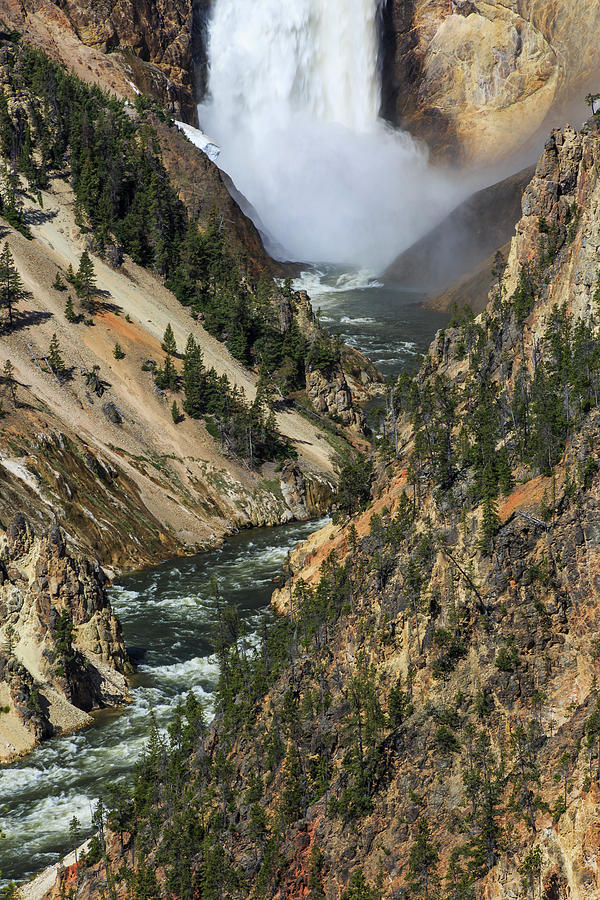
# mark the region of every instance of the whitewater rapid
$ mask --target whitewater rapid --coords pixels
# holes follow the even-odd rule
[[[271,252],[280,258],[368,267],[378,272],[457,203],[462,192],[450,176],[429,166],[427,150],[405,133],[390,128],[379,116],[381,91],[379,33],[382,0],[249,0],[215,0],[209,25],[208,55],[209,63],[208,99],[199,107],[200,126],[221,149],[218,162],[253,206]]]
[[[112,605],[122,624],[127,645],[146,649],[132,690],[133,700],[123,711],[105,711],[97,715],[94,725],[83,731],[49,741],[19,762],[0,769],[0,833],[5,832],[0,847],[0,887],[10,879],[19,880],[58,861],[71,847],[68,824],[75,814],[82,824],[82,839],[90,834],[93,805],[109,785],[122,780],[131,781],[135,767],[148,737],[151,712],[163,732],[170,726],[178,703],[184,701],[189,691],[205,701],[208,718],[212,713],[212,695],[219,675],[212,644],[218,611],[213,585],[217,583],[221,602],[236,604],[248,630],[247,644],[256,644],[273,589],[273,577],[279,574],[289,551],[322,523],[306,522],[249,532],[233,537],[222,549],[184,559],[129,576],[111,590]]]

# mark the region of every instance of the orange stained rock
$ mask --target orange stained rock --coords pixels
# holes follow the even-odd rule
[[[498,512],[503,524],[516,512],[521,510],[539,516],[540,506],[544,499],[544,493],[549,500],[552,496],[552,479],[544,476],[540,475],[519,486],[500,504]],[[556,490],[558,491],[560,484],[556,484]]]
[[[135,322],[129,322],[122,316],[118,315],[111,311],[102,311],[98,317],[98,323],[104,325],[113,332],[119,338],[128,341],[139,349],[147,348],[148,352],[158,353],[162,351],[161,342],[139,324]]]

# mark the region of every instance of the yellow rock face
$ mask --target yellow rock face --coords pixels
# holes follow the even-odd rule
[[[467,3],[456,0],[414,0],[409,4],[395,0],[386,18],[385,113],[429,141],[437,155],[455,156],[458,150],[466,162],[493,163],[517,153],[543,129],[547,130],[560,111],[563,117],[571,102],[578,99],[577,115],[584,115],[583,96],[593,87],[596,72],[600,89],[600,58],[596,50],[600,33],[600,5],[594,0],[500,0]]]

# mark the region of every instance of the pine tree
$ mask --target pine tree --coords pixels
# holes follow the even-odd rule
[[[12,118],[9,111],[5,90],[0,90],[0,146],[3,156],[9,158],[13,155],[14,137],[14,126]]]
[[[7,359],[2,371],[2,381],[7,390],[7,392],[11,400],[13,407],[17,408],[16,381],[14,374],[14,367],[10,359]]]
[[[475,900],[475,896],[473,886],[473,881],[469,873],[466,869],[463,859],[465,852],[464,848],[460,847],[454,849],[450,857],[445,877],[445,893],[447,900]]]
[[[465,812],[465,820],[470,836],[465,848],[469,872],[476,878],[483,876],[496,865],[501,851],[504,846],[504,831],[501,823],[503,811],[500,804],[505,784],[504,762],[501,755],[498,760],[492,750],[489,734],[482,732],[477,738],[471,752],[472,758],[468,768],[463,770],[463,777],[466,795],[470,803],[470,809]]]
[[[78,295],[82,298],[85,307],[93,315],[95,308],[94,298],[96,287],[96,279],[94,265],[88,251],[84,251],[81,257],[79,268],[74,281]]]
[[[32,186],[37,182],[37,168],[33,156],[33,146],[30,127],[27,125],[21,151],[19,155],[18,167]]]
[[[60,273],[57,270],[56,276],[52,284],[52,288],[60,292],[63,292],[67,290],[66,286],[62,280]]]
[[[67,269],[66,277],[66,281],[71,284],[75,284],[76,277],[71,262]]]
[[[368,884],[361,869],[356,869],[351,878],[349,887],[344,892],[341,897],[341,900],[378,900],[380,895],[378,891]]]
[[[0,200],[0,207],[4,218],[16,229],[22,234],[28,238],[32,237],[31,232],[25,221],[23,209],[23,203],[20,195],[21,187],[19,175],[14,165],[8,165],[5,161],[2,166],[2,192]]]
[[[157,370],[155,377],[155,384],[162,390],[169,390],[173,391],[178,389],[179,376],[171,358],[168,354],[165,358],[163,367]]]
[[[75,814],[69,822],[69,833],[71,844],[74,854],[77,877],[79,868],[78,863],[77,850],[80,839],[80,825],[82,825]]]
[[[439,858],[438,847],[432,839],[429,823],[422,817],[418,822],[416,835],[409,855],[409,871],[413,889],[422,891],[424,898],[428,900],[431,891],[435,886],[437,880],[435,868]]]
[[[172,418],[174,423],[177,424],[182,420],[182,415],[180,410],[176,401],[174,400],[171,408],[171,412]]]
[[[169,356],[177,356],[177,346],[171,324],[168,323],[163,337],[162,348]]]
[[[206,406],[205,390],[206,386],[206,373],[203,362],[202,351],[190,333],[186,346],[183,365],[183,371],[184,411],[192,418],[199,418],[205,410]]]
[[[502,253],[498,250],[494,257],[493,267],[491,272],[492,276],[498,283],[499,292],[501,291],[503,274],[506,268],[506,261]]]
[[[51,340],[48,357],[48,362],[52,372],[56,375],[61,375],[64,371],[65,368],[60,347],[56,333],[54,333]]]
[[[113,352],[113,355],[116,360],[120,360],[124,358],[126,354],[119,343],[117,342],[115,345]]]
[[[275,391],[272,378],[269,374],[265,367],[261,365],[257,385],[255,400],[252,407],[261,415],[272,411],[274,403],[274,393]]]
[[[12,328],[14,321],[14,308],[24,296],[24,288],[19,274],[15,266],[13,257],[7,241],[0,256],[0,307],[7,309],[9,327]]]
[[[478,549],[485,554],[489,554],[493,545],[493,540],[498,531],[500,524],[500,520],[498,514],[498,508],[496,499],[492,496],[488,494],[484,497],[483,504],[483,513],[478,542]]]
[[[83,205],[79,199],[77,199],[74,205],[74,218],[76,226],[81,229],[85,229],[85,221],[84,210]]]
[[[77,316],[74,310],[73,303],[72,295],[69,293],[65,306],[65,318],[69,323],[73,323],[77,321]]]
[[[489,554],[493,545],[493,540],[497,533],[501,524],[498,514],[498,507],[496,498],[497,488],[496,475],[491,464],[485,467],[482,478],[483,482],[483,513],[478,542],[478,549],[485,554]]]
[[[301,817],[304,809],[306,783],[300,754],[297,746],[291,743],[287,750],[285,772],[285,786],[281,800],[281,811],[285,822],[290,823]]]
[[[540,898],[542,895],[542,886],[541,879],[543,868],[543,852],[541,847],[537,846],[529,850],[519,867],[519,873],[521,876],[521,888],[534,898],[536,894],[536,885]]]

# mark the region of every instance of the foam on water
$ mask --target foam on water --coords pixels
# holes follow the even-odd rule
[[[249,630],[246,643],[250,649],[259,642],[259,631],[273,587],[272,581],[290,549],[322,523],[304,523],[240,535],[219,550],[131,576],[111,590],[112,605],[123,624],[125,639],[129,645],[148,649],[140,666],[133,692],[133,701],[120,713],[102,713],[88,730],[47,742],[27,758],[0,771],[0,827],[7,834],[2,843],[2,877],[20,879],[58,860],[69,848],[68,825],[75,814],[82,824],[82,838],[90,829],[92,804],[106,784],[129,778],[148,738],[151,712],[164,735],[178,703],[183,702],[190,691],[205,702],[208,719],[212,714],[212,694],[219,674],[211,642],[217,614],[211,577],[218,579],[220,602],[236,602]]]
[[[329,294],[342,293],[355,290],[374,289],[383,287],[383,283],[379,280],[373,271],[369,269],[359,269],[339,273],[330,267],[328,268],[316,268],[301,272],[300,276],[293,281],[293,286],[296,291],[304,290],[314,299]]]
[[[140,671],[146,672],[163,682],[178,685],[183,683],[192,685],[201,693],[208,697],[209,692],[201,689],[200,679],[210,682],[214,685],[218,676],[218,665],[215,656],[201,657],[169,665],[150,666],[146,665],[140,666]]]
[[[339,335],[343,342],[365,354],[386,376],[396,376],[405,370],[414,370],[422,353],[426,351],[436,330],[447,325],[448,315],[424,308],[422,304],[423,297],[414,291],[407,291],[396,285],[383,285],[370,269],[341,270],[332,266],[323,266],[303,273],[294,283],[296,290],[306,290],[312,300],[313,308],[318,310],[319,320],[329,333]]]

